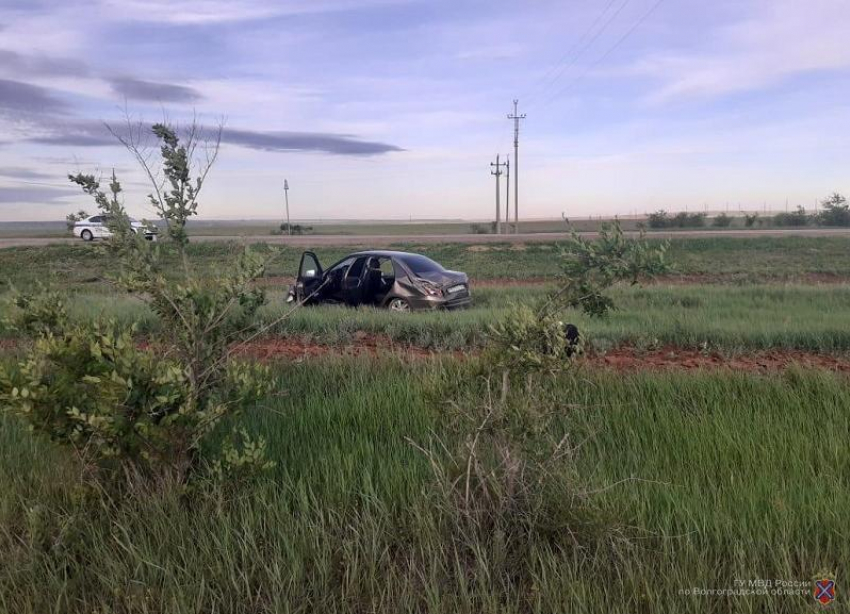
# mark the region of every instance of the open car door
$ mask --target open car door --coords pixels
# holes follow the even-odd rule
[[[323,271],[318,259],[314,253],[306,250],[302,255],[296,280],[295,289],[295,299],[299,302],[314,302],[318,300],[321,292],[319,289],[323,283]]]

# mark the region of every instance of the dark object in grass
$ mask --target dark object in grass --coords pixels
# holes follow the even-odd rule
[[[446,270],[439,264],[423,255],[396,251],[363,251],[350,254],[327,269],[323,269],[315,253],[307,251],[302,254],[295,285],[290,288],[287,301],[308,304],[345,304],[350,306],[371,305],[397,311],[463,308],[472,303],[467,273]]]

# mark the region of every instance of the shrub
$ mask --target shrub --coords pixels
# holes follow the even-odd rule
[[[668,228],[670,224],[670,219],[666,211],[662,210],[649,214],[648,221],[649,228],[660,229]]]
[[[671,221],[671,225],[678,228],[688,228],[705,227],[706,215],[703,213],[694,213],[680,212],[673,217]]]
[[[76,223],[90,217],[88,213],[84,210],[80,210],[75,213],[71,213],[66,216],[66,224],[68,232],[72,232]]]
[[[130,332],[116,333],[112,324],[70,327],[58,300],[54,309],[49,295],[38,297],[19,295],[16,301],[18,325],[36,335],[35,343],[18,369],[5,372],[0,380],[0,398],[5,406],[37,430],[66,445],[99,467],[111,459],[120,466],[142,469],[145,474],[173,472],[181,483],[190,479],[198,467],[200,445],[221,420],[271,389],[264,369],[248,367],[232,360],[238,345],[261,332],[254,325],[256,311],[264,303],[264,295],[252,282],[264,273],[265,261],[247,247],[229,267],[223,267],[213,279],[195,269],[186,250],[188,239],[184,224],[197,210],[199,193],[217,153],[219,137],[206,144],[199,141],[200,130],[192,125],[184,144],[173,127],[157,123],[150,130],[160,143],[162,185],[156,182],[149,198],[168,225],[164,244],[150,243],[134,233],[123,205],[121,184],[112,173],[108,195],[94,176],[81,174],[69,176],[108,216],[113,237],[102,246],[119,265],[113,281],[121,288],[147,302],[159,321],[147,349],[137,348]],[[130,136],[119,137],[151,177],[158,176],[150,166],[152,158],[143,154],[138,137],[129,129]],[[177,272],[161,257],[164,250],[176,250],[180,265]],[[207,164],[195,170],[193,153],[197,147],[206,151]]]
[[[566,368],[581,349],[576,330],[563,323],[559,314],[567,309],[579,309],[592,317],[603,317],[615,306],[606,290],[622,280],[636,285],[642,278],[655,276],[667,270],[665,255],[670,243],[650,244],[642,232],[638,239],[627,239],[619,224],[602,225],[598,239],[592,241],[584,239],[574,230],[570,240],[562,246],[559,255],[562,270],[557,289],[548,295],[542,303],[535,307],[522,306],[514,309],[505,320],[491,327],[490,334],[491,347],[488,354],[489,364],[503,370],[503,395],[507,394],[509,377],[543,371],[552,372]]]
[[[552,313],[539,314],[531,307],[525,304],[513,306],[508,316],[490,328],[490,338],[496,351],[492,358],[494,364],[506,371],[514,373],[539,372],[556,372],[568,368],[573,358],[581,353],[581,343],[574,328],[560,320]]]
[[[818,216],[817,220],[819,224],[824,226],[845,227],[850,226],[850,206],[846,203],[846,198],[837,192],[821,202],[822,209]]]
[[[773,219],[774,225],[782,227],[802,227],[808,225],[811,220],[811,216],[807,214],[805,209],[801,206],[798,206],[795,212],[783,212],[775,215]]]
[[[279,229],[280,232],[274,234],[285,234],[300,235],[307,234],[313,231],[313,226],[307,226],[299,224],[292,224],[292,225],[285,223],[280,224]],[[289,232],[291,227],[291,233]]]
[[[759,217],[757,213],[752,214],[745,214],[744,219],[745,225],[747,228],[751,228],[756,225],[756,222],[759,221]]]
[[[712,226],[720,228],[726,228],[732,225],[733,218],[725,213],[721,213],[713,218],[712,222]]]

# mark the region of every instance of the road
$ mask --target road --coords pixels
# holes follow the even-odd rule
[[[299,247],[349,245],[380,247],[404,243],[413,244],[464,243],[475,244],[505,242],[523,243],[532,242],[550,242],[563,239],[569,235],[565,233],[529,233],[514,235],[452,234],[448,235],[324,235],[280,236],[265,235],[193,236],[191,240],[195,242],[220,241],[228,241],[252,243],[261,242],[272,244],[283,244]],[[840,229],[807,228],[803,229],[737,230],[686,230],[669,232],[659,231],[650,232],[649,236],[655,238],[697,238],[720,237],[744,238],[794,236],[821,237],[837,236],[850,237],[850,228]],[[81,243],[80,239],[68,238],[0,238],[0,248],[23,246],[40,246],[59,243]],[[591,238],[597,236],[596,232],[583,232],[582,236]],[[626,232],[626,235],[636,235],[636,232]]]

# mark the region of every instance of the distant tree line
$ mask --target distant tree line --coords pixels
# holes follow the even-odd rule
[[[705,226],[707,217],[705,213],[693,213],[681,212],[671,216],[665,210],[659,210],[649,215],[648,222],[649,227],[654,229],[675,228],[700,228]]]
[[[313,231],[313,227],[299,224],[292,224],[290,233],[290,224],[284,223],[280,224],[279,228],[272,232],[273,235],[288,235],[286,234],[299,235],[308,234]]]
[[[743,216],[744,225],[749,228],[759,225],[770,225],[778,227],[803,227],[807,226],[850,227],[850,206],[844,196],[836,192],[820,202],[821,210],[816,213],[809,213],[803,206],[798,206],[794,211],[782,212],[772,216],[761,218],[756,214],[748,214]],[[700,228],[707,225],[707,215],[703,213],[692,213],[680,212],[672,216],[662,209],[649,215],[647,222],[649,227],[655,229],[688,228]],[[731,227],[734,218],[724,213],[711,218],[711,226],[721,228]]]

